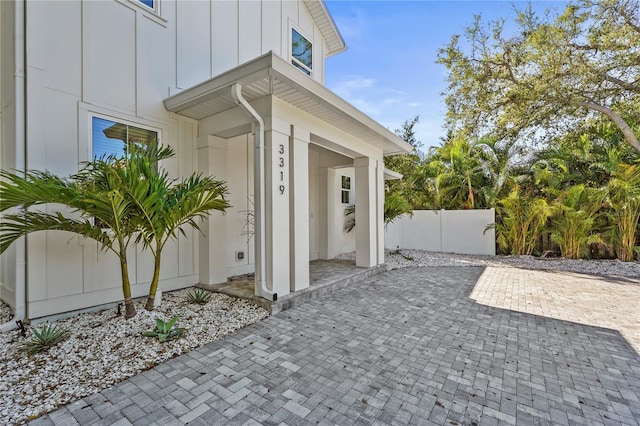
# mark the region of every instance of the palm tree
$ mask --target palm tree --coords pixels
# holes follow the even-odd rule
[[[498,201],[497,211],[499,219],[494,225],[497,236],[497,242],[501,249],[512,255],[528,255],[533,252],[537,240],[543,230],[551,211],[545,199],[532,197],[527,194],[523,194],[520,188],[517,184],[511,191],[508,196]]]
[[[72,232],[97,241],[105,251],[111,251],[117,255],[120,263],[125,312],[125,318],[132,318],[136,313],[132,300],[127,259],[127,249],[136,230],[131,218],[135,216],[135,207],[128,196],[124,185],[132,180],[124,158],[108,157],[86,164],[80,172],[66,180],[46,172],[30,171],[23,176],[6,172],[0,172],[0,212],[12,208],[19,208],[20,212],[5,215],[0,226],[0,253],[4,252],[15,240],[32,232],[51,230],[58,230]],[[70,208],[73,213],[80,214],[79,218],[68,217],[58,210],[52,213],[41,211],[28,211],[30,207],[49,203],[61,204]]]
[[[168,241],[177,238],[179,234],[185,235],[183,228],[185,224],[199,230],[198,220],[206,217],[211,210],[223,211],[230,206],[223,196],[227,191],[225,184],[210,177],[204,177],[196,174],[179,182],[169,178],[165,170],[158,170],[157,163],[174,155],[173,149],[169,147],[156,147],[152,146],[145,149],[134,149],[132,160],[129,164],[132,174],[138,176],[139,182],[134,182],[129,187],[128,194],[138,213],[135,220],[136,227],[140,231],[137,241],[143,243],[145,248],[149,248],[154,256],[154,270],[145,308],[152,311],[159,281],[162,250]]]
[[[611,209],[607,214],[611,224],[607,232],[619,260],[628,261],[634,260],[636,247],[636,236],[640,219],[640,164],[621,165],[605,188],[607,196],[607,201]]]
[[[559,246],[562,256],[571,259],[578,259],[587,254],[588,245],[592,243],[598,243],[602,241],[601,237],[594,229],[596,214],[602,207],[602,194],[600,190],[580,184],[572,186],[561,192],[559,196],[552,204],[552,217],[551,221],[552,227],[551,240]]]

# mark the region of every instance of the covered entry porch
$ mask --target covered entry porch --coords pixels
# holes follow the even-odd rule
[[[251,231],[246,243],[246,257],[237,266],[240,250],[232,249],[239,239],[235,226],[238,211],[222,215],[212,215],[202,226],[203,235],[199,244],[199,280],[201,285],[226,284],[228,276],[255,271],[254,291],[257,296],[273,301],[290,293],[304,290],[310,287],[310,258],[327,259],[340,254],[338,240],[344,226],[338,215],[346,206],[342,197],[341,174],[335,170],[347,168],[351,177],[352,202],[356,205],[355,266],[369,268],[384,264],[383,204],[384,200],[384,155],[408,152],[411,147],[374,121],[273,53],[269,53],[165,100],[165,106],[169,110],[198,122],[198,170],[229,183],[231,204],[242,204],[243,200],[233,196],[240,192],[252,200]]]

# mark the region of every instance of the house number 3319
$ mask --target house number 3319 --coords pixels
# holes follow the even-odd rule
[[[279,173],[279,183],[280,181],[279,190],[282,196],[283,195],[285,191],[284,179],[285,157],[284,159],[285,150],[285,146],[282,144],[279,145],[278,154],[279,154],[278,161],[278,167],[280,168]]]

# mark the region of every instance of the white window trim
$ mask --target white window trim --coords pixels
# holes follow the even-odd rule
[[[313,38],[308,36],[307,32],[300,30],[299,27],[291,23],[289,31],[289,38],[288,49],[289,53],[290,61],[301,67],[309,72],[309,76],[313,76],[314,72],[313,68],[315,64],[314,45],[315,44]],[[312,68],[310,68],[306,65],[293,56],[293,29],[297,32],[307,40],[312,46],[312,52],[311,56],[312,62]]]
[[[166,27],[168,23],[167,20],[162,17],[162,0],[154,0],[154,8],[150,8],[138,0],[116,0],[120,3],[127,6],[132,7],[137,11],[142,12],[143,16],[144,16],[157,23],[161,25]]]
[[[164,135],[169,135],[169,127],[168,123],[155,121],[133,116],[93,105],[83,103],[79,103],[79,123],[78,127],[79,155],[79,159],[81,163],[93,160],[93,147],[92,118],[95,117],[116,122],[143,129],[155,131],[159,137],[157,141],[159,145],[164,145]]]

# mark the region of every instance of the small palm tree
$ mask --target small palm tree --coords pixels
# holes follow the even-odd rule
[[[76,233],[84,237],[96,240],[104,250],[113,252],[118,256],[121,268],[122,286],[125,309],[125,318],[132,318],[136,313],[132,300],[126,253],[135,231],[131,218],[135,215],[134,207],[124,188],[125,182],[131,180],[126,167],[126,159],[108,157],[86,164],[80,172],[67,179],[60,178],[49,173],[35,171],[27,172],[23,176],[6,172],[0,172],[0,212],[12,208],[19,208],[19,212],[5,215],[0,226],[0,253],[4,252],[15,240],[32,232],[48,230],[58,230]],[[60,211],[49,213],[41,211],[28,211],[29,207],[49,203],[61,204],[70,208],[73,213],[80,214],[79,218],[68,217]]]
[[[156,147],[152,146],[144,150],[136,149],[129,165],[131,171],[139,177],[139,182],[131,186],[128,194],[138,213],[135,220],[136,227],[140,231],[137,241],[143,243],[145,248],[149,248],[154,256],[154,270],[145,308],[152,311],[159,281],[162,250],[168,241],[177,238],[179,234],[185,235],[183,226],[188,225],[199,230],[198,220],[206,217],[211,210],[223,211],[230,206],[223,196],[227,190],[224,182],[214,180],[212,177],[204,177],[196,174],[179,182],[169,178],[165,170],[158,170],[157,163],[174,155],[173,149],[169,147]]]
[[[550,207],[544,199],[527,196],[521,193],[520,187],[516,185],[511,191],[508,196],[498,201],[497,211],[500,221],[489,227],[494,227],[497,235],[497,242],[501,249],[513,255],[530,255],[533,251],[537,240],[543,230],[547,220],[551,213]]]
[[[600,235],[595,232],[594,227],[597,212],[602,208],[602,192],[597,189],[580,184],[572,186],[561,192],[559,197],[552,204],[553,215],[551,221],[552,227],[551,240],[559,246],[562,256],[571,259],[577,259],[586,255],[589,244],[602,242]]]
[[[623,261],[633,261],[636,251],[636,236],[640,219],[640,165],[621,165],[605,188],[610,209],[607,213],[610,223],[607,233],[618,258]]]

